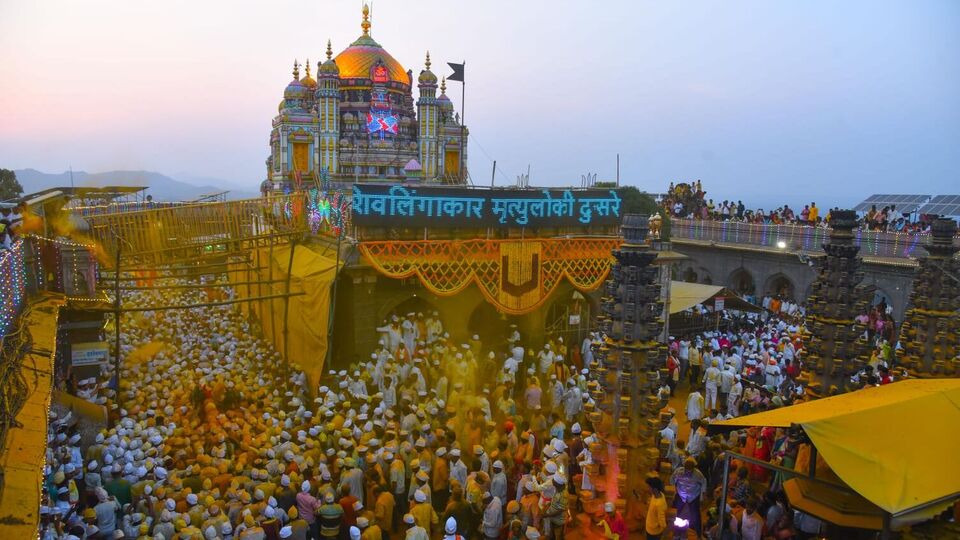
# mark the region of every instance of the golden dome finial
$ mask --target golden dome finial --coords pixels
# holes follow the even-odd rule
[[[326,54],[327,60],[330,60],[332,57],[332,47],[331,40],[328,39]]]
[[[305,78],[309,79],[310,77],[310,63],[309,58],[306,59],[305,68]]]
[[[429,51],[426,52],[426,56],[425,65],[427,70],[430,70],[431,63]]]
[[[299,65],[296,59],[295,59],[293,67],[293,76],[295,80],[299,80]]]
[[[363,36],[369,36],[369,31],[371,24],[369,20],[369,6],[365,3],[363,4],[362,13],[363,19],[361,25],[363,32]]]
[[[441,94],[445,94],[446,85],[445,82],[445,76],[443,76],[441,80],[441,86],[440,84]]]

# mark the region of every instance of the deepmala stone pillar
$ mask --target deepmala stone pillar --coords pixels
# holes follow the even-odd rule
[[[659,464],[656,435],[659,431],[659,402],[655,395],[661,375],[658,368],[665,365],[666,346],[657,341],[664,325],[659,266],[653,263],[657,257],[647,238],[648,224],[647,215],[627,214],[621,228],[624,244],[612,253],[616,260],[606,285],[597,324],[605,337],[590,367],[591,373],[590,392],[596,404],[587,414],[599,441],[591,446],[596,492],[596,505],[611,500],[624,512],[628,500],[633,504],[637,499],[625,495],[645,478],[644,471],[655,470]]]
[[[875,288],[861,285],[863,278],[859,248],[854,242],[854,230],[858,225],[856,212],[849,210],[832,211],[830,223],[832,228],[828,241],[822,245],[826,254],[817,259],[817,275],[809,298],[805,325],[811,335],[806,344],[807,352],[807,365],[817,376],[825,388],[819,389],[816,381],[809,385],[815,390],[844,389],[850,377],[862,368],[869,360],[870,344],[864,336],[866,329],[865,325],[857,322],[856,318],[867,310]]]
[[[918,267],[909,299],[909,304],[901,330],[901,342],[903,346],[902,364],[915,374],[924,374],[938,376],[960,376],[960,361],[957,357],[960,332],[960,286],[957,281],[960,277],[960,263],[953,255],[959,250],[954,244],[954,237],[957,232],[957,222],[952,219],[940,218],[933,222],[931,239],[926,248],[928,255],[918,260]]]

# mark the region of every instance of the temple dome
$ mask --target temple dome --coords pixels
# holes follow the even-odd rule
[[[339,70],[341,79],[357,78],[362,79],[372,79],[372,68],[380,62],[386,68],[391,81],[397,82],[411,86],[410,76],[400,63],[395,59],[378,43],[370,36],[369,8],[365,3],[363,7],[362,35],[347,48],[338,54],[334,59]]]
[[[411,82],[405,68],[374,40],[368,36],[362,36],[335,57],[336,65],[339,69],[341,79],[354,78],[370,79],[372,69],[379,61],[386,67],[391,81],[398,82],[409,86]]]
[[[307,90],[299,79],[293,79],[287,86],[284,92],[284,99],[301,99],[306,98]]]

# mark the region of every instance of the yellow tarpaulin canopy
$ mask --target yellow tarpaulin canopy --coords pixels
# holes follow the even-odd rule
[[[322,374],[328,345],[327,336],[331,297],[331,285],[336,275],[336,252],[327,253],[320,247],[296,245],[290,266],[290,246],[276,247],[271,250],[262,248],[255,252],[253,266],[259,270],[231,273],[232,278],[238,281],[256,281],[273,282],[260,285],[238,285],[235,290],[238,297],[258,297],[284,294],[288,267],[290,267],[290,293],[306,293],[290,297],[287,321],[289,343],[287,349],[289,362],[298,364],[307,375],[311,388],[316,388]],[[284,351],[284,298],[269,299],[241,304],[243,310],[250,310],[260,321],[265,335],[273,344],[277,351]]]
[[[693,307],[698,304],[712,304],[715,297],[723,297],[725,302],[725,308],[746,311],[761,311],[758,307],[742,299],[734,292],[722,286],[709,285],[676,281],[672,281],[670,292],[670,314],[679,313]]]
[[[13,426],[8,433],[5,446],[0,449],[0,468],[3,472],[3,485],[0,496],[0,538],[7,539],[36,538],[43,485],[43,469],[47,439],[48,419],[54,370],[53,356],[56,349],[59,310],[64,302],[63,297],[45,295],[34,302],[23,323],[29,329],[33,342],[33,348],[24,359],[19,369],[23,372],[27,394],[26,401],[16,417],[17,425]]]
[[[710,431],[755,426],[789,427],[794,424],[800,425],[829,466],[844,482],[869,501],[894,515],[903,514],[932,501],[960,496],[960,435],[955,427],[960,424],[960,379],[928,379],[903,381],[714,423]]]

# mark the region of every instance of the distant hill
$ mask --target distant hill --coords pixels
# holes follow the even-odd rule
[[[96,173],[89,173],[82,171],[73,171],[73,185],[80,187],[127,186],[149,186],[148,192],[156,201],[192,200],[209,194],[228,190],[214,185],[199,185],[174,179],[160,173],[148,171],[111,171]],[[71,185],[71,177],[70,172],[54,174],[41,172],[34,169],[14,170],[18,180],[27,194],[55,187],[67,187]],[[237,199],[257,197],[259,192],[229,189],[228,199]]]

